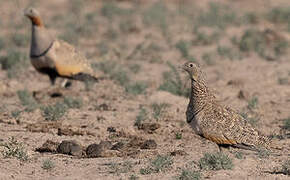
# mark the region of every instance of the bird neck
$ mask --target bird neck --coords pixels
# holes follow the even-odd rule
[[[194,112],[194,113],[198,113],[204,106],[212,100],[214,96],[211,93],[206,85],[205,81],[203,80],[196,81],[192,80],[191,84],[191,88],[190,103],[191,108],[193,108]]]
[[[42,27],[44,27],[44,25],[40,18],[41,17],[37,17],[33,16],[35,17],[30,17],[31,21],[33,26]]]
[[[53,42],[54,38],[53,38],[45,27],[41,26],[37,26],[33,25],[32,28],[31,43],[30,56],[33,57],[37,57],[46,53],[51,46]]]
[[[204,80],[200,80],[196,81],[195,80],[191,80],[191,96],[196,97],[200,97],[202,99],[209,97],[210,97],[211,94]]]

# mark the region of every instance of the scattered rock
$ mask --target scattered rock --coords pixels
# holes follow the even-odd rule
[[[51,128],[52,129],[61,127],[61,123],[57,122],[47,122],[43,123],[38,123],[28,124],[26,127],[29,131],[34,132],[41,132],[46,133],[51,132]]]
[[[157,123],[142,123],[138,125],[138,129],[141,130],[139,129],[146,131],[148,133],[153,133],[153,132],[161,127],[161,125]]]
[[[178,155],[182,156],[189,155],[183,150],[176,150],[170,153],[171,156],[177,156]]]
[[[156,144],[155,140],[149,139],[150,140],[146,140],[140,147],[142,149],[156,149],[157,147],[157,142]]]
[[[50,141],[52,140],[47,140],[42,146],[36,149],[36,151],[42,153],[47,152],[56,153],[57,151],[57,147],[58,149],[59,144],[58,142]]]
[[[120,150],[125,147],[125,146],[124,142],[117,142],[117,143],[113,145],[111,149],[114,150]]]
[[[100,145],[105,149],[111,149],[112,147],[113,146],[111,141],[102,141],[98,144]]]
[[[109,106],[107,104],[103,103],[104,104],[99,105],[98,110],[107,111],[109,111]]]
[[[110,132],[116,132],[116,128],[111,126],[107,128],[107,131]]]
[[[82,149],[81,145],[80,145],[75,141],[65,140],[61,142],[58,147],[57,150],[58,153],[71,155],[81,157],[82,155]]]
[[[134,136],[130,138],[132,139],[128,142],[127,146],[130,148],[134,148],[137,149],[141,147],[141,146],[144,142],[145,141],[142,137]]]
[[[239,99],[248,100],[250,99],[250,96],[248,92],[243,90],[240,90],[238,94],[238,97]]]
[[[244,85],[244,81],[241,79],[231,79],[233,80],[229,80],[227,84],[227,85],[238,86],[236,87],[243,86]]]
[[[86,132],[81,130],[77,128],[65,126],[66,127],[59,127],[58,130],[57,134],[60,136],[65,135],[69,136],[80,135],[82,136],[87,134]]]
[[[98,144],[92,144],[88,146],[86,150],[86,154],[88,158],[92,158],[103,157],[105,149],[104,151],[104,149],[102,145]]]

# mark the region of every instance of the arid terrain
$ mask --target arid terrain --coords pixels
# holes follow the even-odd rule
[[[178,179],[183,180],[196,179],[278,179],[290,179],[290,0],[205,0],[201,1],[179,0],[106,0],[102,1],[86,0],[53,0],[45,1],[23,0],[0,0],[0,164],[0,179],[52,179],[109,179]],[[233,108],[264,134],[272,138],[281,149],[274,152],[262,150],[258,152],[231,148],[220,150],[217,145],[196,135],[186,122],[185,112],[189,101],[188,96],[190,85],[189,76],[178,67],[188,61],[197,62],[202,68],[209,86],[221,102]],[[29,58],[31,31],[31,22],[23,14],[24,9],[31,6],[38,8],[44,23],[52,35],[72,44],[89,59],[95,71],[103,73],[103,78],[97,83],[74,81],[67,87],[59,87],[63,79],[58,78],[55,86],[51,86],[48,77],[39,73],[32,67]]]

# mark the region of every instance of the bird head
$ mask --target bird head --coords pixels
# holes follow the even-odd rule
[[[30,19],[33,25],[39,26],[43,26],[43,24],[40,17],[40,13],[35,9],[31,7],[27,8],[24,12],[24,15]]]
[[[186,71],[186,73],[187,71],[190,77],[193,81],[198,81],[200,78],[201,73],[199,68],[198,65],[195,64],[191,62],[186,62],[182,67],[182,69]]]

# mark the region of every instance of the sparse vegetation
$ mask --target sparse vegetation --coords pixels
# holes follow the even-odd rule
[[[50,159],[47,159],[43,161],[42,168],[45,170],[51,170],[55,167],[55,163]]]
[[[290,118],[287,118],[283,120],[283,128],[290,131]]]
[[[138,126],[139,125],[148,118],[148,114],[145,108],[141,106],[140,109],[139,113],[136,118],[135,124],[133,125]]]
[[[240,60],[242,58],[240,54],[233,48],[225,46],[219,45],[217,47],[217,53],[222,57],[224,57],[230,60]]]
[[[170,168],[173,162],[172,158],[169,156],[164,156],[158,155],[155,159],[151,160],[151,162],[149,166],[145,168],[140,169],[140,172],[142,175],[154,173],[158,173],[164,171],[169,168]]]
[[[265,149],[261,148],[262,149],[259,149],[258,153],[258,157],[261,158],[268,158],[270,155],[271,154],[270,151],[269,151]]]
[[[0,1],[1,16],[0,21],[1,32],[0,41],[0,103],[0,125],[2,133],[0,139],[0,157],[2,165],[1,178],[28,179],[47,178],[56,174],[59,178],[100,179],[174,179],[187,180],[212,179],[235,179],[238,170],[243,169],[238,175],[250,179],[261,177],[285,178],[290,177],[290,160],[286,157],[289,153],[290,123],[287,112],[290,102],[289,94],[290,76],[289,63],[290,1],[284,0],[267,2],[262,0],[242,2],[230,1],[201,2],[185,0],[176,1],[154,0],[133,1],[123,0],[90,1],[76,0],[44,3],[31,0]],[[190,92],[188,74],[178,68],[187,61],[198,62],[207,76],[205,79],[210,89],[224,105],[234,106],[248,122],[259,131],[266,131],[282,145],[283,150],[279,153],[271,155],[269,151],[249,152],[236,148],[224,153],[209,153],[216,148],[201,141],[191,141],[195,138],[194,131],[186,121],[185,112]],[[29,54],[31,31],[31,24],[29,19],[19,16],[26,5],[35,7],[39,10],[45,26],[52,35],[73,45],[81,53],[87,57],[97,74],[102,71],[100,80],[96,83],[89,81],[82,83],[74,80],[64,88],[58,87],[61,78],[57,78],[55,86],[50,86],[48,77],[37,72],[31,64]],[[72,155],[57,155],[54,148],[64,139],[77,140],[81,148],[80,157]],[[99,143],[93,153],[103,157],[94,159],[87,159],[87,143]],[[33,152],[46,142],[54,153]],[[70,174],[64,169],[72,165],[81,169]],[[269,163],[277,168],[272,173]],[[28,168],[40,169],[40,174]],[[29,165],[21,162],[29,158]],[[229,171],[235,163],[234,172]],[[243,168],[246,162],[248,167]],[[11,136],[16,137],[7,140]]]
[[[10,137],[7,143],[1,143],[0,146],[2,146],[4,147],[4,151],[3,149],[2,153],[5,158],[9,158],[14,157],[22,161],[24,161],[28,160],[28,156],[26,151],[22,143],[18,142],[14,137]]]
[[[25,108],[25,111],[30,112],[31,112],[37,108],[38,106],[36,102],[28,90],[24,89],[26,90],[21,90],[17,91],[17,94],[19,99],[21,103]]]
[[[154,4],[145,11],[143,15],[143,20],[144,24],[149,25],[154,25],[161,28],[162,32],[165,33],[168,25],[167,20],[169,14],[167,8],[163,2],[164,1],[160,1]]]
[[[285,85],[289,84],[289,81],[287,77],[282,77],[278,78],[278,83],[281,85]]]
[[[220,34],[216,32],[212,33],[213,34],[208,34],[197,29],[195,29],[194,32],[196,36],[192,43],[192,45],[198,46],[199,45],[203,46],[210,45],[218,41],[220,36]]]
[[[179,74],[177,71],[177,70],[172,64],[168,63],[169,68],[170,66],[171,71],[165,72],[163,74],[164,81],[159,88],[161,90],[167,91],[173,94],[181,96],[186,96],[186,98],[189,94],[189,90],[185,88],[183,88],[183,85]]]
[[[218,153],[205,153],[203,157],[199,160],[199,165],[202,170],[219,170],[223,169],[228,170],[226,169],[231,169],[233,168],[233,164],[232,161],[227,155],[220,152],[216,152]]]
[[[139,177],[133,174],[129,177],[129,180],[138,180],[139,178]]]
[[[133,167],[133,163],[129,161],[126,161],[122,163],[113,163],[115,162],[109,163],[110,173],[116,174],[127,173],[131,171]]]
[[[257,108],[258,104],[258,97],[255,96],[251,98],[248,103],[248,107],[249,109],[253,109]]]
[[[235,157],[238,159],[244,159],[243,153],[240,151],[238,151],[234,153]]]
[[[136,95],[144,93],[147,87],[147,83],[145,82],[139,81],[141,82],[130,83],[132,84],[126,84],[125,87],[126,92],[130,93],[131,94]]]
[[[200,13],[196,21],[196,26],[206,26],[213,27],[221,29],[223,29],[230,25],[237,24],[237,17],[234,11],[231,11],[230,8],[228,8],[225,6],[219,3],[210,3],[209,5],[209,9]]]
[[[275,31],[268,29],[270,30],[261,31],[254,29],[249,29],[244,32],[244,33],[241,38],[237,43],[239,47],[242,52],[255,52],[260,56],[265,59],[269,60],[273,60],[286,53],[286,51],[288,48],[288,42],[283,39],[279,37]],[[272,39],[268,39],[270,38],[274,38],[274,40]]]
[[[45,106],[41,108],[42,110],[42,115],[45,119],[46,120],[51,121],[55,121],[61,118],[65,114],[67,110],[67,106],[65,104],[61,103],[57,102],[59,103],[57,103],[53,105],[51,105]]]
[[[64,104],[69,108],[74,108],[79,109],[82,107],[82,103],[83,104],[81,99],[80,98],[66,97],[64,99]]]
[[[17,46],[19,47],[28,45],[29,40],[29,36],[28,36],[24,34],[16,33],[17,34],[13,34],[12,39],[13,43]]]
[[[119,7],[118,4],[112,1],[108,2],[104,3],[104,4],[101,9],[101,14],[105,17],[109,19],[111,19],[117,16],[126,15],[128,15],[132,14],[132,10],[131,9],[127,9]]]
[[[200,172],[186,169],[182,169],[182,171],[180,175],[175,179],[180,180],[197,180],[201,179],[201,175]]]
[[[23,53],[16,51],[10,50],[8,51],[6,56],[1,56],[0,58],[0,62],[2,66],[2,69],[5,70],[12,70],[14,68],[20,68],[22,65],[23,67],[25,56]]]
[[[285,161],[282,166],[282,173],[286,175],[290,175],[290,160],[289,159]]]
[[[165,112],[164,111],[168,106],[169,108],[169,104],[163,103],[157,104],[159,103],[153,103],[151,106],[151,107],[153,111],[153,117],[157,120],[159,120],[161,115],[163,115],[161,114]]]
[[[178,140],[182,139],[182,133],[178,132],[176,133],[175,134],[175,138]]]

